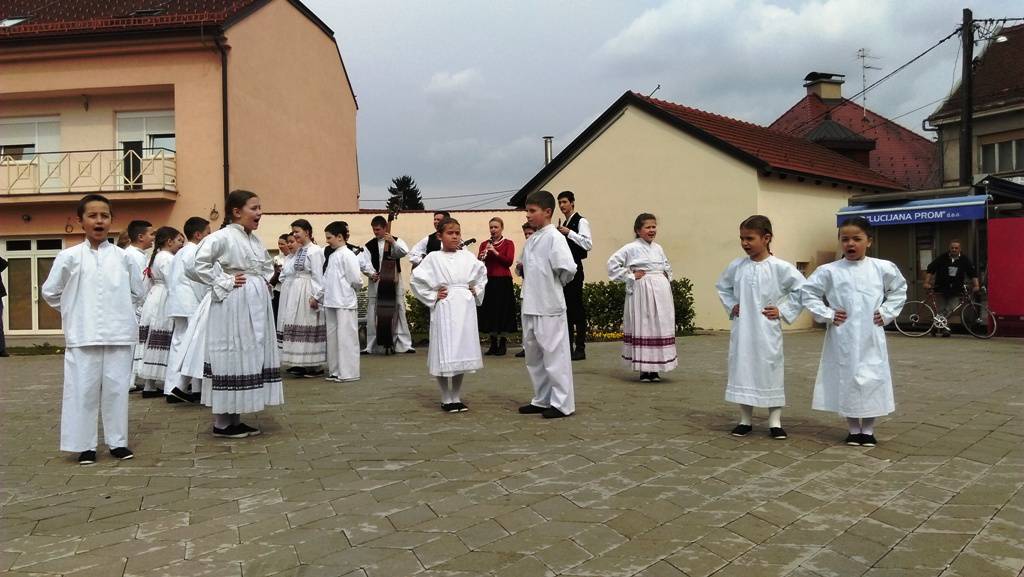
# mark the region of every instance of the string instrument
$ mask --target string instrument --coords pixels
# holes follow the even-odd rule
[[[394,330],[397,318],[397,304],[398,274],[398,261],[391,257],[393,243],[387,243],[385,249],[380,258],[380,267],[378,273],[376,307],[376,343],[384,348],[384,354],[394,354]],[[387,231],[391,232],[391,224],[397,217],[399,208],[389,211]]]

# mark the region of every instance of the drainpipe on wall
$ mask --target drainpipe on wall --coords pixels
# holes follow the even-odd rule
[[[221,61],[222,118],[223,166],[223,202],[226,210],[227,198],[230,192],[229,151],[228,80],[227,55],[227,47],[223,42],[224,38],[221,36],[214,39],[216,45],[220,53]]]

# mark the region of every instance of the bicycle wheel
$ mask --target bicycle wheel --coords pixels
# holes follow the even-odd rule
[[[934,315],[933,309],[929,305],[923,301],[909,301],[904,306],[900,314],[894,322],[896,327],[899,332],[909,337],[919,337],[928,334],[931,330],[933,325]]]
[[[988,308],[977,303],[971,302],[964,307],[961,313],[961,322],[964,327],[972,336],[982,339],[987,339],[992,337],[995,333],[997,329],[997,324],[995,316]]]

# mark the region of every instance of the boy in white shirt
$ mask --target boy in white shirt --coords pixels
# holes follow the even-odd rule
[[[537,229],[528,239],[523,250],[522,329],[527,368],[534,386],[535,394],[531,403],[521,406],[518,411],[523,414],[541,414],[545,418],[559,418],[568,416],[575,412],[573,380],[565,299],[563,289],[575,276],[577,267],[565,238],[551,222],[555,203],[553,195],[545,190],[529,194],[526,200],[527,221]]]
[[[346,382],[360,380],[360,351],[358,329],[357,293],[362,287],[362,278],[358,257],[346,246],[350,235],[347,223],[335,220],[325,227],[325,238],[328,245],[335,250],[330,255],[319,294],[313,295],[324,308],[326,313],[328,372],[327,381]]]
[[[129,258],[136,264],[143,275],[143,298],[135,312],[137,322],[141,321],[142,307],[151,287],[150,277],[146,274],[150,255],[147,251],[152,248],[154,241],[153,225],[148,221],[142,220],[132,220],[126,230],[130,244],[124,249]],[[150,383],[146,383],[140,379],[135,379],[131,392],[142,391],[144,399],[163,395]],[[144,346],[135,346],[133,356],[135,362],[140,362]],[[145,343],[148,335],[139,333],[137,343]]]
[[[124,251],[107,241],[112,215],[110,202],[102,195],[90,194],[82,198],[77,209],[78,218],[86,235],[85,242],[59,252],[42,289],[42,296],[50,306],[60,311],[66,341],[60,447],[62,451],[79,452],[79,464],[95,464],[97,443],[97,414],[102,410],[104,439],[113,457],[124,460],[134,456],[127,446],[128,394],[132,374],[133,346],[137,340],[138,326],[134,311],[144,297],[141,270]]]

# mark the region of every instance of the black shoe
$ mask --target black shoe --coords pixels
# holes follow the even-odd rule
[[[238,429],[237,425],[230,425],[222,429],[213,426],[213,436],[223,438],[244,438],[250,435],[246,432]]]
[[[251,427],[243,423],[240,423],[233,426],[240,432],[245,432],[249,436],[257,436],[261,434],[261,430],[256,428]]]
[[[751,425],[738,424],[731,432],[731,436],[743,437],[749,434],[753,430]]]
[[[769,436],[773,439],[786,439],[787,435],[784,429],[780,427],[771,427],[769,430]]]
[[[360,353],[360,355],[369,355],[370,353],[370,351],[366,350],[361,350]]]
[[[195,404],[199,404],[201,401],[201,392],[194,392],[192,393],[188,393],[189,400],[188,402]]]
[[[118,447],[116,448],[110,449],[110,454],[115,458],[121,460],[126,460],[134,458],[134,453],[126,447]]]
[[[652,383],[653,382],[661,382],[661,378],[657,372],[651,372],[653,373],[649,373],[650,378]]]
[[[306,378],[315,378],[324,376],[324,371],[321,369],[316,369],[314,370],[309,370],[305,372],[302,376]]]
[[[90,450],[81,452],[78,458],[78,463],[81,465],[90,465],[96,462],[96,450]]]
[[[570,415],[564,413],[558,409],[553,407],[549,407],[541,413],[543,418],[548,419],[560,418],[569,417]]]
[[[651,374],[646,372],[642,372],[640,375],[639,382],[644,383],[648,383],[652,382]]]
[[[453,404],[456,410],[456,412],[466,412],[469,410],[468,407],[464,403],[460,402],[455,402]]]
[[[442,410],[447,413],[455,413],[459,412],[457,405],[457,403],[445,403],[441,405]]]
[[[143,390],[141,394],[142,398],[152,398],[163,397],[164,393],[161,391],[153,390],[151,391],[147,390]]]
[[[577,349],[577,350],[572,352],[571,357],[571,361],[578,361],[585,360],[586,356],[585,351],[581,349]]]
[[[485,353],[484,351],[484,355],[488,356],[492,356],[496,354],[498,345],[497,344],[497,337],[492,335],[489,339],[489,347]]]
[[[165,395],[165,401],[169,404],[174,404],[186,402],[181,399],[171,395]]]
[[[194,393],[187,393],[183,391],[178,387],[174,387],[167,398],[169,403],[178,402],[196,403]],[[176,400],[171,401],[172,398]]]
[[[860,446],[873,447],[877,446],[877,441],[873,434],[861,434]]]
[[[507,337],[499,337],[498,341],[498,345],[495,353],[493,354],[496,356],[505,356],[507,353]]]
[[[845,444],[852,446],[860,446],[862,443],[861,439],[862,435],[858,433],[857,434],[851,433],[844,439]]]
[[[6,351],[0,351],[0,357],[8,357],[11,355]]]
[[[285,371],[288,373],[293,375],[300,376],[305,371],[300,367],[292,366],[294,367],[290,367]]]
[[[542,414],[547,408],[536,406],[531,403],[519,407],[518,412],[521,414]]]
[[[514,355],[517,358],[524,358],[525,356],[525,349],[524,349]]]
[[[142,392],[144,389],[144,387],[140,385],[136,385],[129,389],[129,393],[133,393]]]
[[[405,354],[415,354],[416,352],[417,351],[413,348],[412,348],[405,350]]]

